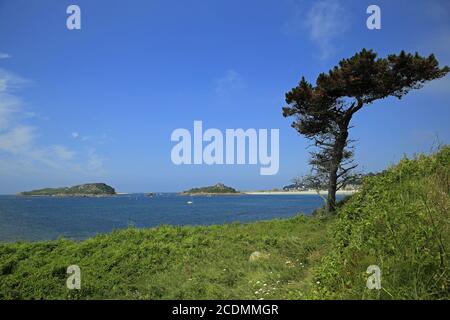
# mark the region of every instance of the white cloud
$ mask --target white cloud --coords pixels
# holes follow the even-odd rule
[[[98,134],[92,135],[83,135],[78,132],[72,132],[71,135],[72,138],[84,143],[88,143],[92,145],[101,145],[106,143],[110,140],[107,134],[105,133]]]
[[[73,159],[74,155],[76,154],[75,152],[70,150],[64,146],[58,145],[54,145],[56,146],[52,146],[52,150],[55,155],[60,159],[66,161]]]
[[[34,128],[27,126],[23,126],[19,125],[1,134],[0,135],[0,150],[6,152],[16,154],[22,153],[27,151],[30,147],[34,139]]]
[[[338,0],[324,0],[315,2],[307,14],[306,21],[306,27],[308,28],[310,37],[319,47],[321,51],[321,58],[326,59],[335,53],[336,49],[333,42],[341,34],[348,30],[349,24],[346,11],[345,11]]]
[[[13,120],[15,115],[19,112],[20,103],[21,103],[19,98],[0,92],[0,131],[4,130],[10,126]],[[2,78],[0,82],[1,83]]]
[[[93,149],[89,149],[88,156],[88,165],[91,170],[96,171],[102,171],[103,169],[103,159],[97,154],[95,149],[91,148]]]
[[[306,34],[309,39],[319,48],[317,56],[322,60],[330,57],[337,52],[336,42],[342,34],[346,32],[350,26],[350,17],[348,12],[344,9],[339,0],[319,0],[306,2],[301,0],[293,0],[290,6],[290,15],[283,27],[284,32],[291,37],[298,39]]]
[[[6,59],[11,57],[12,56],[6,53],[0,52],[0,59]]]
[[[5,92],[7,89],[7,83],[5,79],[0,79],[0,93],[3,92]]]
[[[225,75],[219,78],[214,80],[215,88],[215,92],[221,96],[225,96],[244,88],[244,82],[241,75],[233,69],[230,69],[225,72]]]
[[[57,144],[43,144],[38,142],[39,132],[38,127],[23,123],[23,118],[30,118],[30,113],[24,110],[22,100],[14,93],[15,89],[20,88],[22,84],[28,82],[20,77],[3,69],[0,69],[0,163],[2,167],[0,171],[0,181],[2,176],[10,176],[15,175],[20,177],[25,172],[47,176],[51,174],[57,176],[79,175],[90,176],[97,176],[103,172],[103,162],[100,156],[93,150],[88,150],[84,154],[80,154],[69,148],[63,145]],[[75,132],[71,134],[75,139],[80,135]]]
[[[0,68],[0,93],[11,92],[13,88],[14,89],[18,88],[30,82],[29,81],[29,80],[23,78],[11,72],[4,69]]]

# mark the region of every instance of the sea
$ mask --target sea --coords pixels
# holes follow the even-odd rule
[[[243,223],[262,220],[291,217],[301,213],[309,216],[316,208],[323,206],[323,199],[317,195],[237,195],[215,196],[188,196],[171,193],[158,193],[153,196],[148,196],[144,194],[127,194],[108,197],[57,197],[0,195],[0,242],[55,240],[61,237],[76,240],[81,240],[94,236],[99,233],[106,233],[131,226],[139,228],[154,227],[161,225],[207,225],[237,222]]]

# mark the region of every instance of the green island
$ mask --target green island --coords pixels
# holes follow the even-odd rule
[[[450,147],[445,147],[430,156],[418,155],[413,159],[404,158],[396,165],[375,176],[365,177],[360,191],[338,203],[336,216],[324,215],[321,208],[310,217],[300,215],[286,219],[207,226],[163,226],[145,229],[131,227],[78,242],[64,239],[54,241],[6,243],[0,244],[0,299],[326,299],[450,299],[450,265],[448,255],[450,244]],[[66,289],[67,267],[74,264],[81,268],[82,282],[80,291]],[[382,290],[369,290],[366,286],[368,265],[378,265],[382,273]]]
[[[233,188],[225,185],[221,183],[217,183],[216,185],[204,187],[197,188],[193,188],[182,192],[181,194],[184,195],[211,195],[236,194],[240,194],[240,192]]]
[[[100,196],[115,195],[116,193],[114,188],[104,183],[89,183],[87,184],[78,185],[70,187],[54,188],[48,188],[40,189],[29,191],[19,193],[19,195],[28,196]]]

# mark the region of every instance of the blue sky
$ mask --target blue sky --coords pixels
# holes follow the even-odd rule
[[[135,0],[127,1],[0,0],[0,193],[11,193],[40,187],[70,185],[101,180],[124,192],[173,191],[220,182],[241,189],[262,189],[284,186],[294,175],[308,173],[308,141],[295,132],[281,114],[285,92],[296,85],[302,75],[312,82],[320,72],[327,71],[342,58],[351,56],[363,47],[373,49],[381,56],[405,50],[426,55],[434,53],[442,65],[450,63],[450,4],[446,1],[395,1],[291,0],[269,1],[254,0],[200,1]],[[403,156],[430,150],[435,142],[450,143],[450,93],[450,79],[446,77],[408,95],[402,100],[387,99],[366,107],[355,116],[350,136],[356,140],[356,159],[363,171],[378,171],[395,162]],[[205,128],[280,128],[280,169],[277,175],[261,176],[257,165],[174,166],[169,154],[174,144],[169,140],[173,130],[179,128],[192,129],[194,120],[202,120]],[[66,7],[75,3],[81,7],[82,30],[67,30],[66,25]],[[366,9],[372,3],[381,7],[382,30],[368,30]]]

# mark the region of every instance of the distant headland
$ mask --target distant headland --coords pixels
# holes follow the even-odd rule
[[[217,183],[216,185],[204,187],[197,188],[193,188],[182,192],[181,194],[184,195],[224,195],[237,194],[241,194],[240,192],[235,189],[231,187],[225,186],[225,185],[221,183]]]
[[[72,187],[50,188],[46,188],[29,191],[21,192],[17,195],[28,196],[72,196],[89,197],[106,196],[115,195],[116,193],[114,188],[104,183],[90,183],[86,184],[78,185]]]

